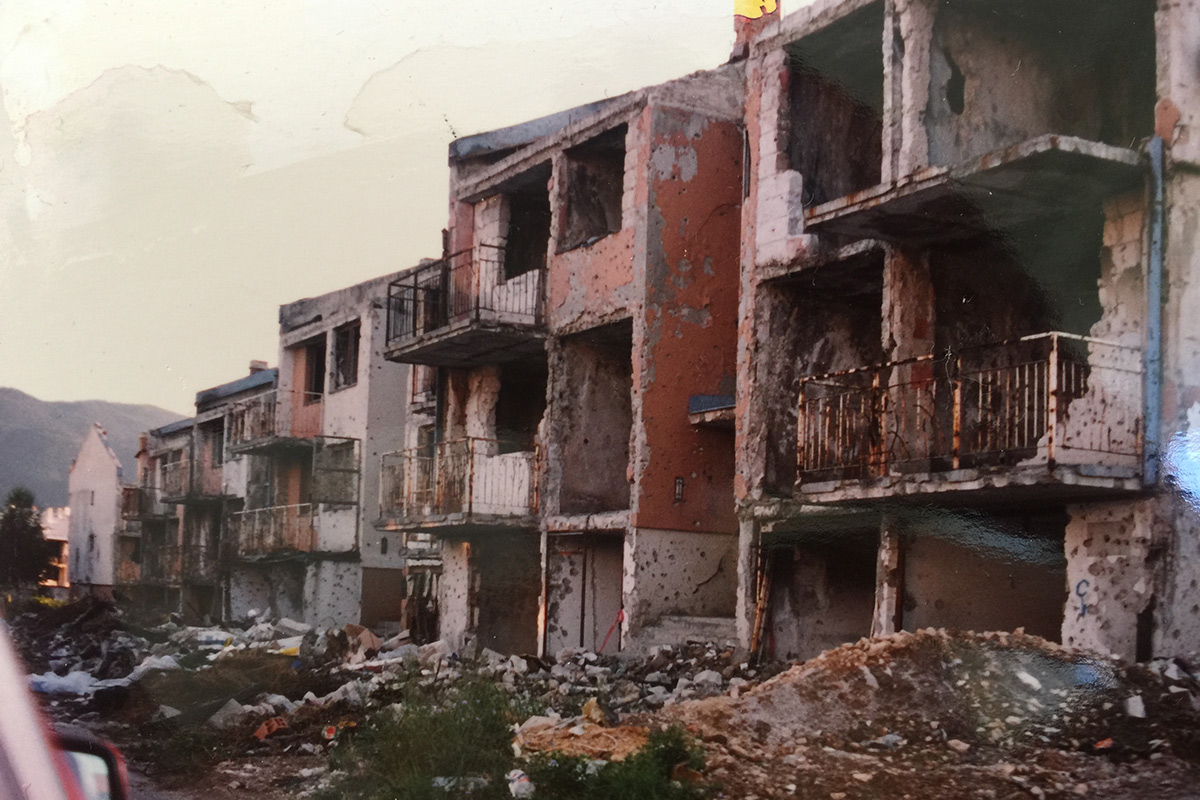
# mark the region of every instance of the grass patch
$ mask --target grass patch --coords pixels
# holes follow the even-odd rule
[[[318,800],[443,800],[448,797],[467,797],[485,800],[511,797],[506,774],[515,767],[526,770],[535,786],[536,800],[696,800],[712,795],[711,785],[682,779],[683,772],[695,778],[704,761],[700,750],[680,727],[651,733],[647,747],[621,762],[599,763],[582,758],[540,753],[521,763],[512,753],[512,723],[521,721],[516,707],[522,703],[491,683],[472,682],[434,694],[408,689],[401,701],[402,710],[378,712],[332,753],[331,766],[337,773],[331,784],[313,796]],[[435,779],[442,779],[443,787],[435,786]]]
[[[471,797],[488,798],[510,797],[504,775],[513,767],[514,759],[511,746],[511,718],[508,699],[504,691],[486,683],[468,683],[437,697],[412,692],[404,700],[402,713],[380,712],[333,754],[331,766],[346,773],[333,786],[316,795],[317,799],[352,798],[356,800],[446,798],[449,793],[434,786],[434,778],[482,778],[488,783],[469,793]],[[452,795],[467,793],[459,788]]]

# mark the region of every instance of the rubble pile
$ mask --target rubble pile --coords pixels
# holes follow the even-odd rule
[[[1193,796],[1200,774],[1200,660],[1170,660],[1135,666],[1074,651],[1023,633],[954,634],[943,630],[924,630],[864,640],[837,648],[768,680],[739,698],[718,697],[677,705],[660,716],[684,723],[706,746],[710,776],[722,784],[728,796],[886,797],[1128,796]],[[1139,795],[1141,784],[1154,789]]]

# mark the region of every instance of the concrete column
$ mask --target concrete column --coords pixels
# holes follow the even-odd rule
[[[928,260],[925,255],[913,255],[891,248],[885,259],[881,334],[884,352],[889,360],[903,360],[933,353],[934,348],[935,316],[935,297]]]
[[[752,518],[742,517],[739,521],[738,564],[738,588],[735,615],[738,642],[741,648],[748,651],[751,643],[755,611],[758,560],[761,535],[758,523]]]
[[[893,178],[898,178],[929,166],[929,149],[926,116],[929,99],[930,55],[934,20],[937,8],[931,0],[895,0],[895,10],[899,24],[903,55],[898,61],[900,69],[898,79],[900,84],[898,92],[900,100],[899,119],[899,148]]]
[[[466,436],[493,440],[497,435],[495,418],[495,412],[500,390],[500,367],[490,364],[472,371],[469,378],[469,392],[466,404]]]
[[[903,565],[903,544],[899,522],[894,516],[885,514],[881,523],[880,538],[877,560],[875,604],[870,635],[877,636],[895,633],[902,625]]]

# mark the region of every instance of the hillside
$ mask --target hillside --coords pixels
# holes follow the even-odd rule
[[[138,436],[141,432],[180,419],[180,415],[154,406],[113,403],[103,401],[51,402],[42,401],[16,389],[0,387],[0,500],[13,487],[23,485],[33,491],[40,507],[67,505],[67,483],[70,465],[92,423],[99,422],[107,431],[108,441],[120,460],[127,480],[133,480]]]

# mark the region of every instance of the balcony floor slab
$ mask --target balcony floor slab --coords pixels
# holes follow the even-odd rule
[[[1083,465],[1057,465],[1052,468],[1041,465],[990,470],[976,469],[935,472],[897,474],[866,481],[830,481],[801,483],[796,490],[797,501],[810,504],[853,504],[871,501],[914,502],[962,505],[1001,505],[1018,502],[1047,503],[1082,502],[1143,493],[1147,491],[1137,469]]]
[[[930,245],[970,239],[1017,227],[1031,221],[1053,218],[1098,204],[1101,198],[1136,185],[1143,173],[1141,156],[1134,151],[1068,136],[1045,135],[951,168],[930,168],[805,210],[805,231],[917,245]]]

